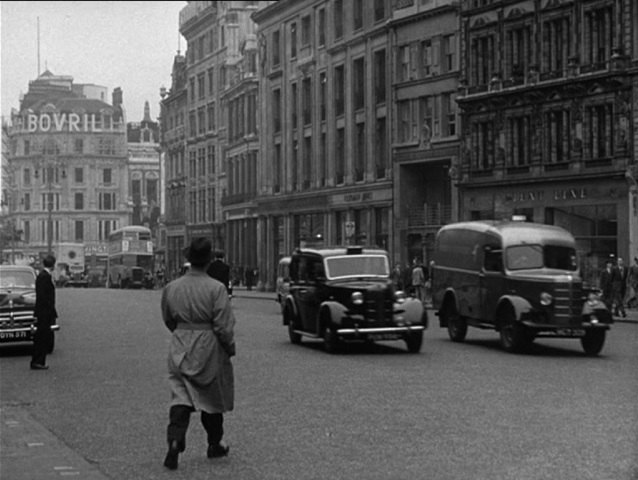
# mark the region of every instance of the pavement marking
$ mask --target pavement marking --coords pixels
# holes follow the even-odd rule
[[[60,472],[60,475],[63,476],[69,476],[78,475],[81,473],[78,471],[63,471],[65,472]]]
[[[44,446],[44,443],[42,442],[27,442],[27,446],[30,447]]]
[[[75,468],[72,466],[54,466],[54,470],[72,470]]]
[[[10,427],[14,427],[19,426],[20,422],[19,422],[15,420],[9,420],[5,422],[6,425]]]

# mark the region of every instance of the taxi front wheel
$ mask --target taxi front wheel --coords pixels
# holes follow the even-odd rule
[[[585,334],[581,339],[581,344],[584,351],[587,355],[594,356],[598,355],[602,349],[605,341],[606,334],[605,330],[587,330]]]
[[[408,352],[413,353],[419,353],[421,349],[423,340],[423,331],[417,332],[412,332],[408,334],[405,340],[407,346]]]

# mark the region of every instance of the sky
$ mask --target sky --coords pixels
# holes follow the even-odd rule
[[[159,90],[162,85],[170,90],[173,59],[179,48],[185,53],[186,43],[179,33],[179,11],[188,4],[184,1],[0,1],[0,83],[1,115],[8,119],[12,108],[19,109],[20,94],[27,92],[29,81],[38,77],[38,17],[40,37],[40,74],[47,69],[54,74],[72,76],[74,82],[100,85],[108,88],[108,104],[114,88],[121,87],[123,92],[123,104],[128,122],[143,120],[144,102],[149,101],[151,118],[156,119],[159,115]]]

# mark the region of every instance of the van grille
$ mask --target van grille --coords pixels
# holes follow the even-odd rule
[[[557,323],[562,324],[579,323],[582,306],[582,298],[583,292],[581,283],[567,283],[556,285],[554,291],[554,315]]]

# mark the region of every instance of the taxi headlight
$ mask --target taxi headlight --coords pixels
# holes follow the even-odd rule
[[[552,295],[546,292],[542,292],[540,296],[540,301],[541,305],[546,306],[552,305],[553,299]]]
[[[36,301],[36,294],[34,293],[30,293],[22,295],[22,297],[24,304],[29,305],[35,305]]]
[[[362,305],[364,302],[364,298],[362,293],[360,292],[353,292],[351,296],[351,300],[354,305]]]

